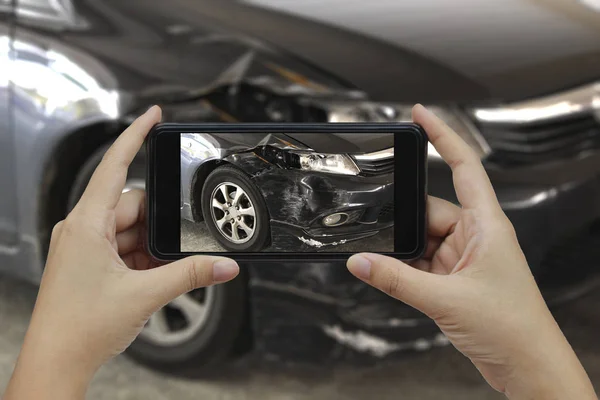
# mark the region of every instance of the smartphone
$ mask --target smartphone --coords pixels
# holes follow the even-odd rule
[[[382,253],[401,259],[415,259],[422,255],[426,244],[427,136],[420,126],[410,123],[362,124],[185,124],[164,123],[154,126],[147,139],[147,195],[148,247],[151,254],[159,260],[172,260],[195,254],[225,255],[238,260],[322,260],[346,258],[351,254],[364,251]]]

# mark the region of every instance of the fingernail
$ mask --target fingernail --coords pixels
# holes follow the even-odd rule
[[[422,110],[425,113],[430,115],[433,113],[429,110],[430,109],[426,107],[419,103],[419,104],[416,105],[419,106]]]
[[[362,279],[366,280],[370,280],[371,263],[368,259],[362,256],[358,255],[353,255],[348,261],[348,270],[356,276]]]
[[[239,270],[237,263],[232,260],[225,259],[217,261],[213,264],[213,282],[217,283],[222,282],[228,281],[232,279],[238,274]]]

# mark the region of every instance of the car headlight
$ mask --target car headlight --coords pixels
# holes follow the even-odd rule
[[[411,116],[412,105],[388,104],[372,102],[366,102],[344,101],[342,102],[321,103],[320,106],[327,110],[328,122],[334,123],[341,122],[408,122],[412,121]],[[467,115],[463,111],[456,107],[426,106],[464,139],[478,154],[483,159],[490,153],[490,149],[486,141],[473,124]],[[440,158],[440,156],[430,142],[428,151],[431,158]]]
[[[342,154],[328,154],[309,152],[293,152],[294,160],[297,168],[302,170],[327,173],[347,175],[357,175],[360,171],[349,156]]]
[[[187,153],[193,157],[205,159],[210,158],[219,157],[219,151],[216,146],[216,143],[211,143],[208,138],[205,137],[200,134],[186,134],[181,136],[180,142],[180,146],[181,150]]]

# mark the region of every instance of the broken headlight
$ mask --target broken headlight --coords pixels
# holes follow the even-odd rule
[[[293,166],[302,170],[327,173],[347,175],[357,175],[360,171],[349,156],[342,154],[328,154],[309,152],[292,152],[292,160]]]

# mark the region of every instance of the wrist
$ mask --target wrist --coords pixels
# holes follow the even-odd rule
[[[552,324],[536,338],[535,342],[522,351],[515,363],[510,379],[507,383],[505,391],[506,396],[511,400],[532,399],[562,399],[571,398],[597,400],[596,394],[587,374],[573,350],[556,323],[552,320]]]
[[[53,334],[37,335],[33,332],[29,331],[26,337],[13,374],[6,391],[4,399],[11,400],[35,398],[39,400],[50,399],[84,399],[88,387],[98,367],[88,363],[74,351],[73,345],[69,346],[52,340]]]
[[[66,369],[46,361],[42,360],[28,360],[20,357],[7,388],[5,395],[4,400],[37,399],[38,400],[63,399],[67,400],[76,399],[84,399],[87,388],[91,380],[89,376],[73,368]]]

